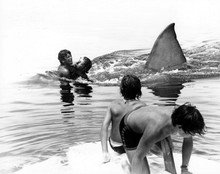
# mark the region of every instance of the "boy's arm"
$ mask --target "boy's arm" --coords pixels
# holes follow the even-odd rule
[[[182,159],[181,174],[189,174],[192,173],[188,171],[188,163],[189,163],[193,148],[193,140],[192,136],[188,136],[190,137],[184,137],[183,141],[182,150]]]
[[[101,129],[101,142],[102,148],[103,158],[103,162],[108,162],[110,161],[110,157],[108,151],[108,144],[107,146],[108,138],[108,129],[110,125],[111,121],[111,111],[110,107],[109,107],[106,113],[106,115],[103,122]]]
[[[77,67],[77,64],[81,63],[79,62],[76,63],[71,66],[71,74],[76,80],[78,77],[82,77],[82,78],[87,80],[88,81],[93,82],[91,79],[90,80],[86,73],[81,70]]]
[[[89,77],[84,73],[80,73],[80,76],[88,81],[93,82],[93,80],[89,79]]]

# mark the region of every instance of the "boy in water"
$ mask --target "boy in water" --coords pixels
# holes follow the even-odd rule
[[[106,116],[105,116],[101,129],[101,142],[102,146],[103,162],[109,162],[110,160],[110,155],[109,155],[107,142],[109,141],[109,143],[112,149],[116,152],[120,154],[125,153],[121,138],[119,131],[119,124],[123,116],[128,113],[137,108],[145,106],[146,104],[140,101],[139,98],[140,98],[142,94],[141,89],[141,83],[137,76],[131,75],[125,75],[122,80],[121,82],[120,89],[121,94],[123,97],[123,99],[116,100],[111,103],[107,110]],[[109,139],[108,137],[108,129],[110,125],[111,123],[111,131]]]
[[[86,57],[82,58],[84,59],[79,61],[75,64],[73,64],[72,60],[72,56],[70,51],[68,50],[61,50],[58,55],[58,60],[60,61],[60,65],[58,68],[58,73],[60,77],[64,77],[70,79],[76,80],[77,78],[81,77],[87,80],[92,82],[93,81],[89,79],[86,73],[88,73],[89,69],[92,67],[92,63],[90,59]]]
[[[152,107],[148,106],[140,108],[126,115],[121,119],[120,128],[120,132],[124,147],[130,163],[131,174],[150,174],[150,170],[146,156],[149,151],[154,145],[172,134],[179,133],[179,135],[183,137],[182,153],[182,157],[181,174],[193,174],[188,171],[188,166],[192,151],[193,147],[193,140],[192,136],[196,135],[196,134],[200,135],[204,134],[205,130],[205,124],[202,116],[200,112],[195,107],[188,103],[186,103],[176,108],[170,107]]]

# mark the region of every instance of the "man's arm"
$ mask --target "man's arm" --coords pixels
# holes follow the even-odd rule
[[[101,142],[102,148],[103,158],[103,162],[108,162],[110,161],[110,157],[108,151],[108,144],[107,146],[108,138],[108,129],[110,125],[111,121],[111,111],[110,107],[109,107],[106,113],[106,115],[103,122],[101,129]]]
[[[190,172],[188,170],[188,166],[192,152],[193,148],[193,140],[192,136],[188,136],[190,137],[184,137],[183,141],[182,150],[182,160],[181,173],[184,174],[190,174]]]

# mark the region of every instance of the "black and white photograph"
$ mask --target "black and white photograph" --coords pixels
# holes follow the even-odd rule
[[[179,174],[219,174],[220,168],[220,16],[220,1],[216,0],[0,0],[0,132],[0,174]]]

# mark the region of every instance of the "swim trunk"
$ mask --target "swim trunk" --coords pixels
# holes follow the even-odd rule
[[[126,114],[125,115],[122,119],[120,123],[119,128],[121,136],[122,141],[125,149],[128,150],[134,150],[136,149],[143,134],[141,133],[134,132],[128,125],[127,122],[127,118],[129,115],[129,114],[135,110],[139,109],[140,107],[137,108],[131,111]]]
[[[109,143],[112,149],[116,152],[120,154],[125,153],[125,150],[122,143],[120,143],[113,141],[109,136]]]

